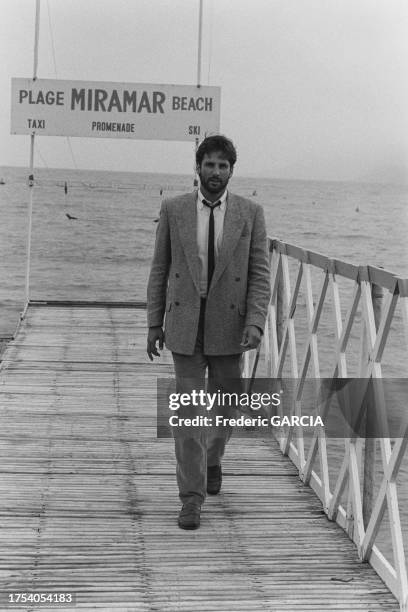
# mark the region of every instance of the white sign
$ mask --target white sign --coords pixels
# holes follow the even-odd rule
[[[138,84],[36,79],[12,78],[11,134],[31,134],[51,136],[68,136],[126,138],[156,140],[190,141],[204,138],[207,133],[219,132],[220,112],[220,87],[205,86]]]

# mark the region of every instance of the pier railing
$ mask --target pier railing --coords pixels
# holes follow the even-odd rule
[[[382,269],[369,266],[357,266],[270,238],[269,243],[272,294],[257,375],[280,379],[286,376],[295,381],[292,414],[302,415],[302,396],[306,378],[345,378],[356,377],[362,380],[407,377],[408,361],[406,355],[408,343],[408,281]],[[280,429],[275,433],[281,449],[297,466],[301,480],[312,488],[320,499],[325,513],[329,519],[338,523],[355,543],[361,560],[371,564],[400,602],[401,610],[408,610],[408,582],[397,488],[397,481],[408,440],[408,419],[403,415],[397,437],[363,438],[355,434],[348,438],[328,439],[323,427],[317,427],[312,437],[305,436],[301,425]],[[379,382],[373,398],[380,418],[387,422],[386,406]],[[259,356],[253,352],[246,357],[246,377],[250,375]],[[328,401],[316,408],[324,419],[330,409]],[[364,412],[363,402],[358,410],[361,418]],[[386,351],[391,354],[390,364],[386,358]]]

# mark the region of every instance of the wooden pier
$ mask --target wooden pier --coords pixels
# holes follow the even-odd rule
[[[232,439],[224,463],[225,476],[221,495],[206,500],[199,531],[185,532],[177,527],[178,502],[172,440],[156,438],[156,378],[171,376],[172,369],[168,352],[151,365],[146,356],[145,310],[137,306],[30,304],[17,334],[3,353],[0,375],[0,408],[1,420],[0,573],[1,611],[18,609],[7,604],[7,593],[56,591],[76,594],[76,604],[64,610],[91,609],[109,611],[202,612],[367,610],[399,610],[399,604],[369,563],[360,563],[355,545],[335,521],[330,519],[313,489],[301,481],[296,467],[274,439]],[[29,611],[45,609],[33,604],[17,608]]]

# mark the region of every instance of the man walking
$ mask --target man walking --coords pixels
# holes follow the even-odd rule
[[[233,143],[222,135],[206,137],[196,151],[196,163],[200,184],[198,191],[163,201],[147,291],[148,330],[147,352],[150,359],[159,354],[165,340],[167,348],[173,352],[177,393],[188,393],[197,388],[204,388],[205,373],[208,368],[208,391],[227,389],[228,381],[240,379],[240,363],[242,352],[258,346],[263,332],[270,292],[266,229],[262,206],[226,191],[236,160],[236,152]],[[174,432],[179,495],[183,505],[177,522],[182,529],[195,529],[199,527],[201,506],[207,493],[217,495],[222,485],[221,461],[232,428],[196,428],[189,427]],[[193,405],[179,412],[179,417],[196,415]],[[215,409],[222,413],[222,406]]]

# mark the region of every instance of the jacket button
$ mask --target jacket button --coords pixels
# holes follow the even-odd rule
[[[231,304],[230,308],[233,309],[235,308],[235,305],[233,304]]]
[[[176,278],[179,278],[180,274],[179,276],[179,273],[176,272],[175,275]]]
[[[175,301],[175,305],[178,306],[179,306],[179,301]]]
[[[240,277],[236,277],[235,280],[237,282],[241,281],[240,280]]]

